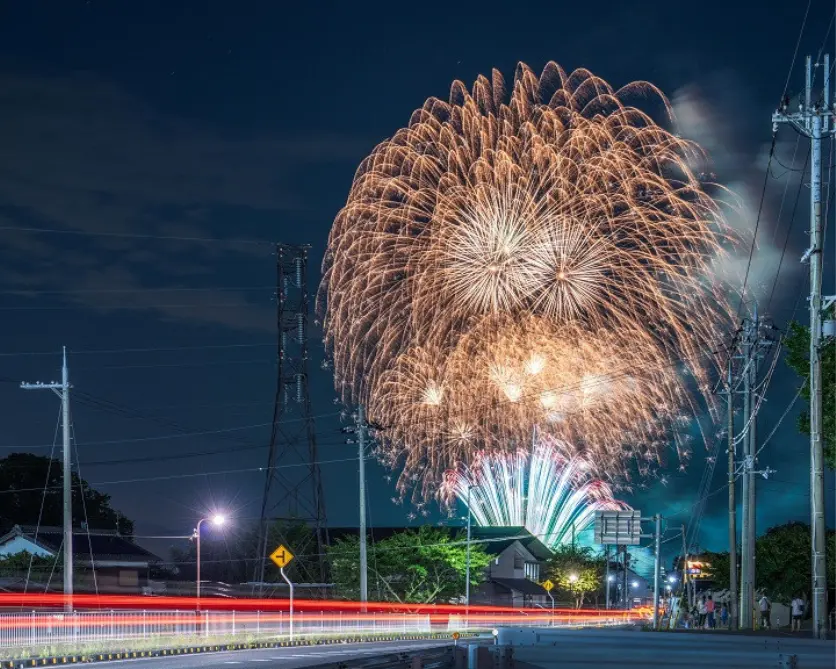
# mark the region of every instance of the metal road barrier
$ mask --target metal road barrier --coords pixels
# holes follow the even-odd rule
[[[0,648],[24,648],[74,644],[106,646],[116,642],[159,640],[162,645],[168,640],[188,638],[191,643],[210,643],[219,639],[290,637],[290,615],[285,612],[178,611],[96,611],[92,612],[0,614]],[[347,614],[338,612],[306,613],[293,615],[293,631],[296,638],[326,638],[334,636],[351,637],[366,635],[404,635],[429,633],[431,629],[430,615],[386,614]]]

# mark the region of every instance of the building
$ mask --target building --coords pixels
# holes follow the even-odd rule
[[[470,535],[473,545],[478,545],[493,558],[486,571],[485,580],[470,591],[470,603],[498,606],[551,606],[551,599],[540,583],[545,577],[546,564],[552,553],[543,543],[523,527],[486,527],[472,526]],[[399,532],[419,529],[416,527],[369,527],[370,546]],[[332,542],[343,537],[357,534],[357,527],[329,528],[328,535]],[[466,530],[461,527],[445,528],[451,535],[462,536]]]
[[[150,568],[161,563],[161,559],[127,538],[116,533],[97,530],[73,530],[73,550],[76,569],[74,576],[74,589],[79,592],[141,593],[148,587]],[[56,558],[63,543],[63,529],[56,527],[41,527],[36,532],[34,527],[16,526],[10,532],[0,538],[0,568],[2,568],[2,559],[24,552],[42,558]],[[30,583],[37,580],[42,588],[61,589],[62,579],[51,573],[33,573],[30,577]],[[14,589],[19,585],[23,585],[26,575],[3,574],[4,587]],[[60,573],[60,564],[56,564],[56,571]]]
[[[548,606],[551,601],[546,591],[540,584],[545,578],[546,563],[551,556],[551,552],[542,542],[523,527],[474,527],[471,532],[472,542],[480,544],[484,551],[492,556],[484,581],[471,592],[471,603],[488,605],[517,607]]]

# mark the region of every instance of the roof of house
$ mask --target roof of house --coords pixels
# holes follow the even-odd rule
[[[518,540],[535,558],[542,560],[548,559],[552,553],[542,542],[525,528],[520,526],[500,526],[492,527],[472,526],[471,531],[471,541],[480,543],[484,551],[490,555],[499,555]],[[376,527],[367,529],[372,540],[379,541],[388,538],[396,533],[408,530],[419,530],[420,526],[410,527]],[[357,535],[359,531],[358,527],[328,528],[329,541],[333,541],[348,537]],[[447,531],[451,536],[460,535],[466,533],[466,528],[457,526],[432,527]]]
[[[528,579],[518,579],[490,578],[492,582],[510,590],[517,591],[524,595],[541,596],[546,596],[548,593],[541,585]]]
[[[73,529],[73,552],[76,560],[89,560],[102,561],[115,561],[157,563],[162,562],[160,558],[122,535],[107,531]],[[16,537],[26,538],[45,550],[54,554],[60,550],[63,542],[63,529],[56,527],[41,527],[37,529],[30,526],[15,526],[10,532],[0,538],[0,545]]]

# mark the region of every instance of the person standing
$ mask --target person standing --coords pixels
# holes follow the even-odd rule
[[[759,600],[760,622],[761,629],[771,629],[771,603],[765,592]]]
[[[707,625],[709,629],[715,629],[715,603],[711,594],[707,595],[707,600],[705,604],[706,607]]]
[[[698,627],[702,630],[705,626],[707,614],[707,609],[705,596],[701,596],[698,605],[698,612],[699,616],[698,621]]]
[[[728,628],[728,608],[727,604],[723,603],[721,607],[720,616],[722,628]]]
[[[804,601],[797,593],[791,603],[792,625],[791,631],[800,631],[802,617],[803,619],[805,605]]]

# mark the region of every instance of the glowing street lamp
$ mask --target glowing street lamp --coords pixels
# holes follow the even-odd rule
[[[570,583],[574,585],[578,580],[578,575],[573,573],[569,575],[569,579]]]
[[[226,522],[226,517],[222,514],[216,514],[206,518],[201,518],[198,522],[195,531],[197,557],[196,562],[196,608],[200,610],[201,567],[201,525],[206,522],[216,527],[222,527]]]

